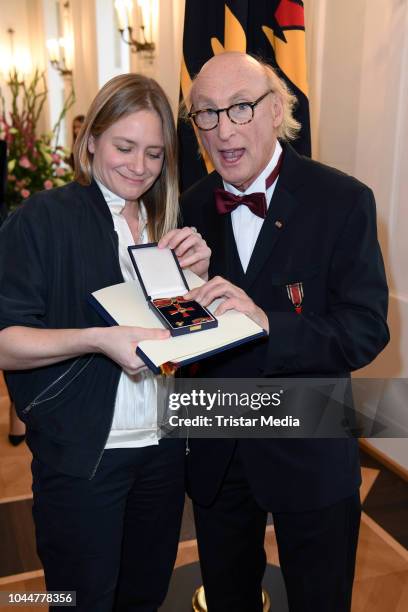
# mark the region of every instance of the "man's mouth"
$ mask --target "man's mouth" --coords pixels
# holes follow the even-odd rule
[[[244,154],[245,150],[244,148],[240,148],[236,149],[232,149],[220,150],[219,152],[224,162],[230,164],[238,162]]]

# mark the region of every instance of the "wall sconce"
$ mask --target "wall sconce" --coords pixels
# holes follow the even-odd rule
[[[155,45],[152,39],[152,11],[151,0],[138,0],[137,7],[137,21],[138,27],[141,31],[141,41],[133,37],[134,25],[134,13],[133,0],[115,0],[115,7],[118,20],[119,30],[122,40],[131,47],[131,51],[136,53],[143,52],[151,59],[154,57]],[[149,31],[150,42],[146,38],[146,31]],[[127,38],[124,31],[127,30]]]
[[[68,51],[70,50],[72,46],[68,38],[64,37],[65,38],[53,39],[47,39],[47,46],[50,62],[51,64],[63,77],[72,76],[73,72],[67,65],[67,56],[69,55]]]
[[[14,44],[14,36],[15,32],[11,27],[7,30],[10,40],[10,49],[7,53],[6,49],[2,54],[2,71],[5,80],[9,83],[12,77],[19,85],[22,85],[27,77],[32,71],[32,66],[29,51],[21,48],[16,51]]]

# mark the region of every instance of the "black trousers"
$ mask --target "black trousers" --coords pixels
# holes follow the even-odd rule
[[[93,480],[73,477],[59,473],[34,458],[32,466],[34,502],[33,510],[36,532],[38,553],[44,567],[47,590],[76,590],[77,610],[89,612],[108,612],[114,611],[155,612],[164,600],[176,556],[184,497],[184,464],[185,448],[183,440],[161,440],[158,446],[127,449],[114,449],[105,451]]]
[[[194,505],[194,510],[201,567],[208,608],[208,612],[262,612],[261,584],[266,565],[264,546],[267,511],[259,507],[251,491],[239,454],[236,449],[222,487],[214,503],[208,508]],[[306,512],[273,513],[280,563],[287,591],[290,612],[348,612],[350,608],[361,510],[359,496],[357,491],[356,494],[331,506]]]

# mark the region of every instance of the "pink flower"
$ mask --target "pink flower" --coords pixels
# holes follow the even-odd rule
[[[58,167],[55,171],[56,176],[57,176],[61,177],[65,175],[65,169],[61,167]]]
[[[26,189],[22,189],[20,192],[21,196],[25,199],[29,197],[30,195],[30,191]]]
[[[11,175],[8,175],[7,179],[9,182],[13,182],[17,180],[16,179],[15,175],[9,174]]]
[[[61,162],[61,156],[56,153],[52,153],[51,155],[52,161],[58,164]]]
[[[22,156],[19,161],[19,165],[24,168],[28,168],[27,169],[31,167],[31,163],[27,156]]]
[[[44,181],[43,185],[46,190],[51,189],[53,186],[53,182],[49,179],[48,179]]]

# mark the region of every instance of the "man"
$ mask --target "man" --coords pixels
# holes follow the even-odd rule
[[[192,85],[190,117],[216,170],[188,190],[182,197],[183,222],[196,227],[212,250],[209,282],[188,295],[206,305],[219,297],[225,298],[217,314],[233,308],[245,313],[267,331],[268,339],[226,352],[202,363],[201,376],[225,378],[344,376],[372,361],[388,342],[386,278],[376,234],[375,202],[371,191],[355,179],[296,154],[287,142],[300,128],[292,116],[293,97],[271,68],[244,54],[230,52],[215,56],[204,65]],[[355,439],[278,439],[192,440],[189,461],[189,490],[193,499],[200,559],[209,612],[257,612],[261,610],[261,581],[265,569],[264,536],[268,510],[273,513],[279,555],[291,612],[345,612],[350,606],[360,516],[358,447]],[[266,199],[248,196],[254,192],[264,194]]]

